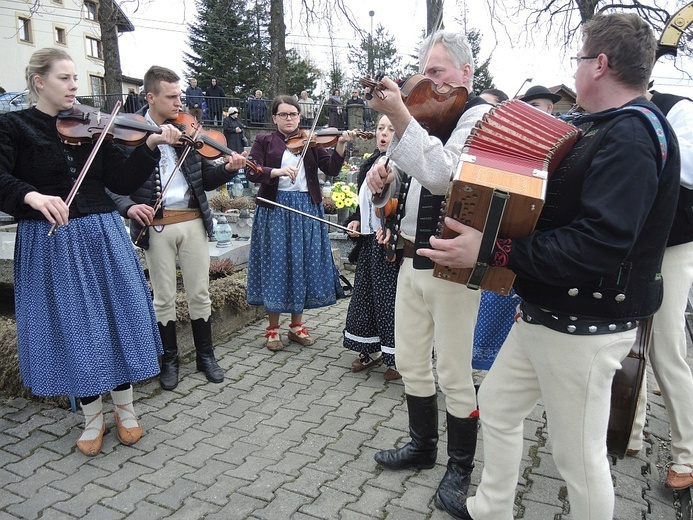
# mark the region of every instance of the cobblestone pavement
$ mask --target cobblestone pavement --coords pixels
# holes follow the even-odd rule
[[[333,307],[305,312],[305,321],[318,341],[310,348],[291,344],[275,354],[262,347],[264,322],[249,324],[216,351],[227,377],[222,384],[209,384],[190,361],[182,367],[182,380],[176,391],[162,392],[156,379],[136,386],[137,410],[146,433],[139,443],[129,448],[118,443],[110,401],[106,404],[108,430],[101,455],[89,459],[77,451],[74,443],[81,430],[82,414],[21,399],[0,401],[0,518],[55,519],[81,518],[108,519],[308,519],[444,519],[450,517],[434,508],[431,498],[445,470],[445,435],[441,436],[438,464],[432,470],[391,472],[379,469],[373,461],[374,451],[407,442],[407,418],[401,381],[384,382],[382,366],[356,375],[349,371],[354,354],[342,348],[341,335],[348,299]],[[661,398],[650,393],[647,448],[638,456],[619,460],[612,468],[617,497],[616,520],[690,518],[690,491],[677,495],[664,488],[662,472],[668,457],[668,424]],[[516,518],[536,520],[582,520],[570,517],[565,487],[551,458],[545,416],[540,405],[526,421],[524,460],[517,492]],[[473,482],[479,482],[483,457],[481,433]],[[444,410],[440,399],[441,421],[444,425]]]

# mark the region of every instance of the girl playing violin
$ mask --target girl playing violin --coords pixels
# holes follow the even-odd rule
[[[105,141],[99,150],[71,207],[64,202],[94,145],[71,146],[61,142],[56,127],[58,113],[72,109],[77,90],[75,66],[69,54],[57,49],[40,49],[33,54],[26,69],[27,85],[37,105],[27,110],[0,115],[0,210],[13,215],[18,222],[14,262],[18,355],[22,381],[34,394],[43,396],[74,395],[79,396],[87,427],[76,442],[80,452],[90,456],[100,453],[105,427],[101,394],[110,391],[115,408],[116,434],[123,444],[135,444],[143,433],[133,409],[132,383],[158,374],[157,354],[161,345],[144,274],[113,203],[104,188],[123,195],[134,191],[147,177],[159,159],[158,143],[177,143],[181,132],[169,125],[163,125],[161,134],[152,134],[128,159],[111,141]],[[61,226],[52,237],[48,233],[54,222]]]
[[[250,305],[264,305],[269,315],[265,346],[272,351],[283,349],[279,321],[281,313],[291,313],[288,339],[305,346],[315,342],[302,323],[304,309],[316,308],[334,304],[337,297],[343,294],[332,256],[327,227],[314,220],[258,201],[253,223],[247,277],[247,300]],[[353,140],[355,133],[347,130],[339,137],[332,155],[320,146],[309,147],[299,165],[301,152],[294,154],[287,147],[287,142],[298,130],[301,115],[298,103],[292,96],[279,96],[272,102],[271,111],[272,119],[277,128],[276,132],[256,136],[249,157],[262,169],[261,173],[247,172],[248,180],[261,184],[259,196],[320,218],[325,218],[318,178],[318,168],[330,177],[338,175],[344,160],[345,142]]]
[[[364,181],[367,173],[376,162],[383,159],[394,133],[394,129],[387,116],[382,115],[376,128],[376,149],[361,166],[357,180],[359,188],[359,208],[354,218],[348,225],[349,229],[370,235],[359,236],[357,244],[349,258],[355,257],[356,265],[353,293],[349,303],[344,332],[344,347],[359,353],[358,357],[352,363],[351,372],[359,372],[383,363],[388,367],[384,374],[386,381],[402,378],[395,366],[394,310],[399,261],[387,261],[385,248],[377,240],[375,233],[380,225],[380,220],[371,201],[372,193]]]

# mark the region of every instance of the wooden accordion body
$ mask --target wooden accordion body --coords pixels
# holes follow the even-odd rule
[[[510,269],[489,266],[488,261],[492,253],[496,238],[514,238],[527,236],[533,232],[543,206],[548,178],[560,162],[572,148],[580,135],[579,129],[519,100],[513,100],[495,106],[476,124],[466,142],[460,162],[447,196],[439,227],[439,237],[452,238],[457,234],[443,225],[445,215],[483,232],[482,245],[476,267],[467,269],[449,268],[436,264],[433,275],[438,278],[464,284],[473,289],[483,289],[502,294],[510,293],[515,275]]]

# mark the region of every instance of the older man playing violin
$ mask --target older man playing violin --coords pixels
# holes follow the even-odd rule
[[[386,469],[431,468],[436,464],[438,435],[438,402],[432,363],[432,351],[435,344],[438,382],[444,394],[447,414],[448,456],[447,470],[435,494],[435,505],[445,510],[446,504],[466,497],[474,464],[478,415],[471,369],[471,355],[475,323],[481,293],[432,277],[433,263],[415,253],[420,247],[428,247],[429,237],[435,234],[441,206],[466,138],[476,122],[492,106],[472,94],[473,60],[471,49],[462,34],[438,31],[423,41],[420,56],[421,72],[440,89],[463,86],[470,94],[454,130],[446,142],[428,133],[411,115],[396,84],[387,78],[382,79],[370,102],[373,109],[388,116],[396,132],[387,153],[392,170],[381,162],[368,173],[367,182],[372,192],[405,201],[399,215],[398,247],[402,247],[404,258],[398,277],[395,310],[396,363],[404,383],[409,416],[410,441],[400,448],[380,451],[375,454],[375,460]]]
[[[179,362],[176,332],[176,257],[180,266],[186,291],[196,353],[197,370],[204,372],[210,382],[221,383],[225,375],[214,357],[211,326],[211,303],[209,295],[209,265],[208,240],[213,237],[212,216],[205,193],[229,181],[246,162],[244,156],[234,153],[222,165],[215,165],[195,151],[190,152],[179,170],[175,169],[181,149],[159,144],[161,159],[145,184],[129,197],[113,196],[121,214],[131,219],[130,228],[132,239],[144,248],[154,295],[154,306],[164,351],[161,362],[160,384],[164,390],[173,390],[178,384]],[[153,65],[144,75],[144,86],[148,105],[141,111],[149,122],[158,125],[176,119],[181,108],[179,77],[169,69]],[[155,213],[154,207],[160,204],[160,209]],[[168,187],[162,197],[163,186]],[[140,231],[149,226],[141,236]]]

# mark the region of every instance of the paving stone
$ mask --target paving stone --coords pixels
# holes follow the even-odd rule
[[[160,493],[163,489],[138,479],[133,479],[128,487],[116,493],[109,497],[102,499],[101,503],[112,510],[116,510],[129,515],[136,511],[148,496]]]
[[[18,518],[31,519],[38,518],[44,510],[48,509],[54,505],[63,501],[71,499],[71,495],[47,486],[40,493],[36,493],[31,497],[21,502],[7,506],[4,510]]]

